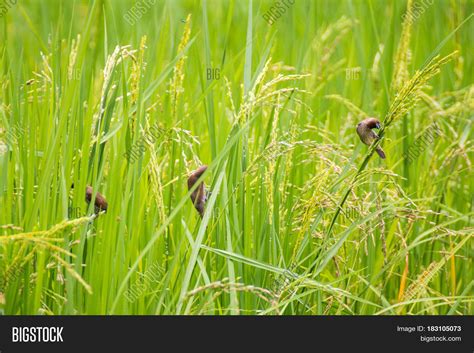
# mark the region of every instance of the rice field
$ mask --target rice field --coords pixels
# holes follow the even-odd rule
[[[77,1],[1,0],[0,15],[0,314],[71,315],[473,315],[474,153],[473,137],[474,103],[474,0],[363,1],[359,0],[236,1],[106,0]],[[358,123],[371,116],[379,120],[370,144],[363,144],[356,131]],[[205,171],[188,187],[188,177],[202,165]],[[202,218],[190,195],[202,197]],[[382,148],[386,158],[378,157]]]

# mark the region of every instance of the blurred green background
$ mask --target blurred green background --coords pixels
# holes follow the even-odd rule
[[[19,1],[6,7],[0,20],[0,270],[0,311],[14,314],[472,314],[473,136],[473,1],[300,1],[137,1],[46,1]],[[382,161],[360,142],[354,128],[365,116],[377,116],[382,122],[410,82],[417,87],[405,101],[408,110],[384,128],[382,144],[388,158]],[[190,201],[185,178],[201,164],[210,165],[204,181],[213,191],[204,219],[200,220]],[[444,56],[458,51],[426,85],[409,80],[436,55]],[[110,204],[107,213],[93,219],[93,206],[86,205],[82,191],[87,184],[104,194]],[[434,121],[443,133],[423,148],[414,162],[403,158]],[[122,155],[142,141],[147,151],[133,164]],[[145,139],[146,132],[155,124],[169,132],[169,138]],[[272,25],[263,18],[278,3],[281,12]],[[411,20],[402,21],[411,5]]]

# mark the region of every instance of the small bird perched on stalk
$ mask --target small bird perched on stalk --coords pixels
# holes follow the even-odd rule
[[[381,128],[380,121],[375,118],[368,118],[358,123],[356,130],[360,138],[363,143],[370,146],[375,140],[379,139],[379,136],[371,129],[375,128],[379,129]],[[384,152],[380,146],[377,146],[376,149],[377,154],[383,159],[387,158],[386,157]]]
[[[198,187],[193,191],[190,197],[192,201],[194,206],[200,215],[201,219],[203,217],[206,203],[208,199],[208,195],[209,193],[204,184],[204,182],[200,182]],[[203,165],[190,174],[187,181],[189,191],[192,188],[198,180],[207,169],[207,165]]]
[[[97,191],[94,203],[94,210],[96,214],[97,214],[102,211],[107,211],[108,205],[108,204],[104,196],[98,192]],[[94,191],[93,193],[93,188],[90,186],[86,186],[85,201],[89,204],[90,204]],[[74,182],[71,186],[71,188],[74,188]]]

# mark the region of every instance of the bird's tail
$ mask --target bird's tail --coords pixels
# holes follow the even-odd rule
[[[377,154],[383,159],[387,158],[386,157],[384,152],[381,147],[377,147],[376,150]]]

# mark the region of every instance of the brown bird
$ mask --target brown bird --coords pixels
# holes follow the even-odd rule
[[[94,203],[94,209],[96,214],[97,214],[101,211],[105,211],[106,213],[108,206],[108,204],[104,196],[98,192],[97,191]],[[86,186],[85,201],[89,204],[90,204],[93,194],[93,188],[90,186]],[[71,186],[71,188],[74,188],[74,182]]]
[[[368,118],[358,123],[356,130],[360,138],[363,143],[370,146],[375,140],[379,139],[379,136],[371,129],[375,128],[380,129],[381,125],[379,120],[375,118]],[[381,158],[385,159],[386,157],[384,152],[380,146],[376,146],[376,151]]]
[[[104,196],[98,192],[96,194],[94,205],[95,213],[97,214],[101,211],[105,211],[106,213],[108,206],[108,204]],[[93,189],[91,186],[87,186],[86,189],[86,201],[89,205],[90,204],[93,194]]]
[[[204,213],[206,203],[208,199],[209,192],[207,191],[205,186],[203,182],[200,182],[199,186],[196,188],[190,196],[194,206],[202,218]],[[201,176],[207,169],[207,165],[203,165],[190,174],[187,181],[188,186],[188,190],[190,190]]]

